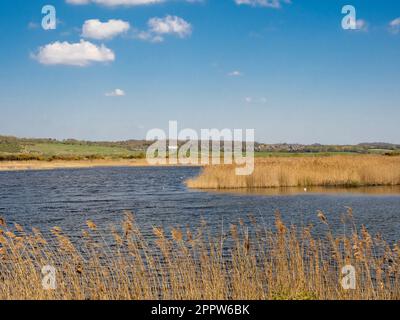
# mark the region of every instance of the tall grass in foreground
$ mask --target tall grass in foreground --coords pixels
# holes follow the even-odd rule
[[[196,231],[174,228],[169,235],[161,228],[154,228],[155,244],[145,240],[132,215],[127,212],[119,231],[112,229],[108,235],[100,232],[90,220],[82,234],[83,245],[78,249],[58,226],[52,229],[54,243],[45,239],[38,229],[28,233],[19,224],[9,228],[2,222],[0,241],[0,299],[400,299],[400,254],[398,245],[390,246],[379,237],[372,237],[365,228],[358,230],[353,225],[353,232],[347,236],[334,236],[324,215],[320,212],[319,217],[326,226],[327,233],[325,238],[317,239],[312,236],[312,225],[299,229],[294,226],[288,227],[282,221],[278,212],[276,216],[276,227],[271,230],[265,229],[250,215],[248,224],[241,220],[222,231],[221,236],[213,237],[205,223]],[[342,267],[349,264],[355,266],[357,286],[355,290],[344,290],[340,284]],[[56,269],[56,290],[44,290],[41,284],[42,280],[41,267],[52,264]],[[351,223],[352,214],[350,209],[343,217],[345,223]],[[108,242],[101,240],[110,236]]]
[[[376,156],[363,156],[358,156],[306,157],[300,158],[268,158],[255,160],[255,169],[252,175],[246,176],[238,176],[235,171],[236,165],[228,165],[208,166],[204,168],[200,176],[186,182],[190,188],[217,189],[257,188],[288,187],[327,186],[357,187],[355,186],[389,186],[400,185],[400,157]]]

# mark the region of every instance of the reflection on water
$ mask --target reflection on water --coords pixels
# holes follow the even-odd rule
[[[400,193],[398,188],[328,189],[311,188],[305,193],[303,189],[289,190],[240,190],[226,192],[188,190],[183,181],[199,174],[200,168],[152,168],[104,168],[14,172],[0,172],[0,215],[10,223],[16,222],[27,228],[38,227],[44,231],[59,225],[66,233],[79,237],[87,219],[94,220],[99,227],[107,227],[111,224],[118,224],[122,219],[124,210],[133,211],[145,236],[152,237],[152,226],[179,226],[197,228],[204,219],[216,232],[242,218],[246,221],[249,213],[255,215],[259,222],[269,227],[274,227],[274,212],[279,209],[286,224],[306,225],[312,222],[316,233],[326,234],[326,226],[321,224],[316,214],[317,210],[323,210],[333,230],[343,231],[340,216],[346,211],[346,207],[353,207],[357,225],[365,224],[372,234],[379,232],[388,240],[400,240]]]
[[[224,189],[220,190],[216,189],[202,189],[206,192],[210,192],[245,195],[263,195],[268,196],[291,195],[303,195],[307,194],[320,195],[353,195],[375,195],[379,196],[390,195],[400,195],[400,186],[372,186],[370,187],[354,187],[350,188],[336,187],[292,187],[270,188],[253,188],[231,189]]]

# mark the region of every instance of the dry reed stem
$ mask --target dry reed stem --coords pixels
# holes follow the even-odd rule
[[[172,228],[171,235],[161,228],[154,227],[155,239],[147,241],[141,233],[132,214],[126,213],[120,228],[113,228],[111,232],[103,232],[92,221],[88,221],[81,240],[83,244],[79,248],[57,227],[52,229],[53,236],[46,240],[37,228],[28,233],[19,224],[9,228],[3,219],[0,229],[0,299],[151,299],[191,299],[195,300],[212,299],[400,299],[400,252],[398,244],[390,245],[379,236],[372,237],[364,226],[359,230],[354,227],[352,233],[347,236],[335,236],[330,229],[329,220],[321,211],[317,214],[327,231],[326,237],[314,238],[311,226],[300,228],[285,225],[277,211],[274,229],[267,229],[259,225],[252,215],[249,223],[241,220],[231,226],[229,231],[218,236],[212,236],[206,223],[195,233],[188,228],[185,233],[179,228]],[[353,265],[357,273],[357,286],[355,290],[344,290],[340,284],[342,267],[349,264]],[[56,290],[45,290],[42,286],[41,267],[52,264],[56,269]],[[344,219],[352,221],[352,212],[350,208]]]
[[[235,174],[236,165],[226,165],[206,166],[198,177],[187,181],[187,187],[203,189],[229,189],[252,188],[295,187],[324,186],[348,187],[367,186],[391,186],[400,185],[400,157],[378,156],[368,155],[360,156],[345,156],[290,158],[272,158],[256,159],[255,164],[255,169],[252,175],[248,176],[239,176]]]

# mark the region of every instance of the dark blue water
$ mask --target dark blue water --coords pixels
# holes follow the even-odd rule
[[[41,171],[0,172],[0,215],[10,223],[16,222],[26,227],[37,227],[45,231],[54,226],[59,226],[70,234],[79,234],[84,227],[87,219],[93,220],[101,227],[120,222],[126,209],[135,213],[137,220],[148,236],[152,226],[198,226],[202,218],[216,230],[225,227],[241,218],[246,219],[249,213],[255,214],[260,223],[273,227],[275,210],[280,210],[284,221],[301,225],[312,223],[316,225],[317,232],[324,232],[325,226],[321,225],[316,214],[318,209],[324,211],[333,229],[338,231],[343,230],[340,215],[346,211],[346,207],[352,207],[357,224],[364,224],[373,233],[382,233],[386,240],[395,241],[400,240],[400,194],[366,193],[362,190],[348,192],[341,190],[324,193],[318,189],[318,193],[286,194],[207,192],[187,189],[184,184],[185,179],[198,175],[200,168],[106,168]]]

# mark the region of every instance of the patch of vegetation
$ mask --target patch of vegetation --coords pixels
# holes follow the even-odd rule
[[[31,160],[43,161],[48,160],[44,157],[39,155],[19,154],[0,154],[0,161],[33,161]]]
[[[16,153],[21,152],[22,149],[20,143],[19,145],[18,139],[11,137],[0,137],[0,153]]]
[[[322,157],[327,157],[337,155],[357,155],[357,153],[347,152],[255,152],[255,156],[256,158],[269,157],[317,157],[315,156]]]
[[[18,144],[6,143],[0,143],[0,152],[9,153],[17,153],[21,151],[22,149]]]
[[[88,219],[80,237],[71,237],[58,226],[53,227],[50,233],[44,233],[30,225],[22,226],[16,223],[9,224],[0,216],[0,271],[2,278],[0,293],[0,300],[204,300],[400,300],[400,260],[398,244],[386,242],[381,235],[370,234],[365,227],[358,228],[354,221],[352,209],[342,215],[343,224],[351,228],[345,235],[332,229],[328,217],[320,210],[311,224],[306,226],[286,225],[277,210],[274,227],[270,228],[262,224],[252,215],[238,221],[230,221],[228,229],[213,230],[206,222],[195,229],[188,227],[153,227],[153,234],[144,232],[133,215],[127,211],[121,223],[105,229]],[[43,279],[40,266],[48,265],[49,261],[57,268],[57,290],[42,290],[41,284]],[[344,290],[340,282],[343,277],[340,271],[345,265],[352,265],[356,271],[357,286],[351,290]],[[313,224],[319,220],[327,232],[316,236]]]
[[[91,155],[104,156],[124,156],[135,155],[136,152],[125,149],[118,147],[112,147],[84,145],[78,145],[63,143],[41,143],[33,145],[29,145],[25,147],[25,151],[29,153],[35,153],[53,156],[68,155],[91,156]]]
[[[101,141],[83,141],[71,139],[61,141],[53,139],[41,139],[19,138],[7,136],[0,136],[0,161],[11,160],[45,160],[49,161],[54,160],[73,160],[96,159],[140,159],[145,158],[145,152],[152,142],[143,140],[131,140],[111,142]],[[400,145],[389,144],[385,143],[365,143],[357,145],[325,145],[315,144],[311,145],[291,144],[269,144],[255,143],[255,155],[257,158],[268,157],[305,157],[359,154],[382,154],[394,156],[400,154]],[[177,145],[182,146],[186,141],[179,141]],[[223,152],[224,142],[221,142],[221,152]],[[242,149],[245,150],[245,144]]]
[[[384,154],[387,156],[400,156],[400,151],[393,151],[395,152],[390,152]]]
[[[343,156],[319,157],[304,157],[295,159],[291,157],[275,157],[256,158],[254,170],[251,176],[237,176],[236,171],[236,166],[226,165],[206,166],[199,176],[188,180],[187,184],[189,188],[206,189],[241,189],[264,188],[301,187],[317,186],[332,187],[353,187],[376,186],[400,186],[400,159],[395,157],[389,157],[381,155],[363,155]]]
[[[109,159],[141,159],[145,158],[145,146],[144,142],[129,143],[97,142],[89,142],[73,140],[58,141],[51,139],[21,139],[13,137],[0,136],[0,161],[24,161],[35,160],[39,161],[72,160],[86,160]]]

